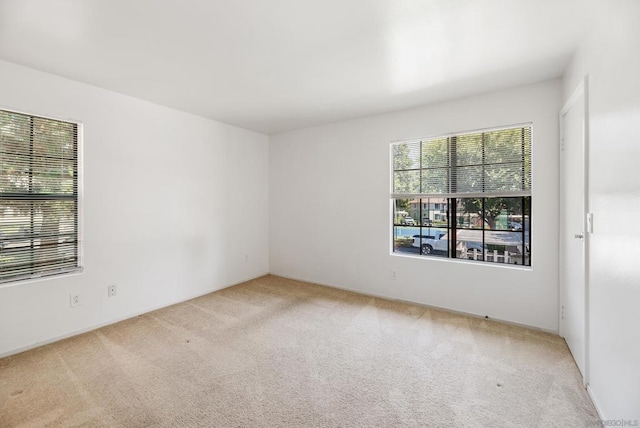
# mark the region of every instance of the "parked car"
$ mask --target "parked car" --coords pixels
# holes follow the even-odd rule
[[[405,225],[411,226],[415,226],[416,224],[415,220],[411,217],[407,216],[406,218],[405,216],[403,220]]]
[[[448,251],[448,232],[441,230],[435,230],[433,234],[429,235],[413,235],[413,239],[412,246],[421,249],[421,253],[426,255],[431,254],[435,251],[446,252]],[[482,243],[473,241],[459,241],[459,244],[464,246],[465,250],[474,250],[483,251]]]
[[[421,254],[430,254],[434,251],[447,251],[448,247],[447,232],[442,230],[436,230],[430,235],[413,235],[413,241],[412,246],[416,247],[421,249]],[[445,239],[441,238],[445,237]]]

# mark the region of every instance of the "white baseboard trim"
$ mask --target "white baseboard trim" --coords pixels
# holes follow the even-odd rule
[[[606,420],[603,414],[596,398],[590,385],[588,384],[586,387],[587,392],[595,408],[599,418],[601,422],[602,421]]]
[[[0,353],[0,358],[11,356],[33,349],[88,332],[129,319],[184,302],[215,292],[259,278],[267,275],[270,273],[265,273],[255,277],[243,280],[226,285],[190,295],[182,299],[176,301],[164,303],[156,306],[121,317],[116,318],[100,323],[88,326],[46,339]]]
[[[558,336],[558,331],[525,324],[497,318],[487,318],[483,315],[453,309],[395,297],[387,295],[369,292],[328,283],[324,283],[319,281],[296,277],[285,274],[270,272],[269,275],[277,276],[287,279],[299,281],[332,288],[355,293],[362,295],[400,302],[448,312],[459,315],[482,319],[486,319],[504,324],[540,331]]]

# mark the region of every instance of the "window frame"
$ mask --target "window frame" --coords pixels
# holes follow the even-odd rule
[[[26,273],[9,276],[5,278],[0,277],[0,287],[9,286],[46,279],[52,279],[82,273],[84,269],[84,189],[83,181],[84,173],[83,151],[84,144],[84,126],[81,121],[68,118],[63,118],[20,110],[0,105],[0,110],[12,114],[27,116],[32,124],[34,119],[58,122],[73,125],[75,129],[75,179],[73,184],[75,189],[74,198],[61,198],[57,195],[52,193],[51,198],[41,197],[44,201],[69,200],[75,202],[74,224],[75,228],[74,265],[69,267],[57,267],[42,271],[33,271]],[[15,195],[21,195],[18,199],[28,200],[29,192],[16,192]],[[34,241],[34,236],[32,231],[28,239]],[[31,212],[28,217],[35,217],[35,213]],[[31,139],[30,144],[34,144]]]
[[[390,167],[390,213],[391,237],[390,254],[405,257],[417,257],[423,259],[429,259],[467,262],[504,267],[531,268],[531,235],[533,188],[533,151],[534,131],[533,122],[531,122],[435,135],[425,138],[406,140],[398,140],[391,142],[389,163]],[[529,133],[528,149],[526,153],[523,132],[522,182],[522,190],[513,191],[485,192],[483,176],[481,192],[457,192],[455,176],[460,165],[455,163],[457,138],[461,136],[522,129],[524,133],[526,127]],[[448,190],[445,194],[425,193],[394,193],[395,172],[414,170],[420,171],[419,188],[421,192],[425,189],[421,171],[442,168],[442,166],[423,165],[423,144],[446,139],[447,151]],[[421,242],[418,247],[418,255],[408,252],[397,251],[396,238],[407,238],[407,235],[396,235],[396,227],[407,227],[407,224],[398,224],[396,216],[396,200],[416,200],[420,215],[411,212],[407,215],[416,217],[416,227],[421,240],[424,239],[423,228],[427,230],[427,235],[433,235],[431,228],[445,230],[450,239],[447,243],[446,257],[424,257]],[[521,232],[509,227],[512,223],[507,214],[507,229],[491,229],[487,227],[484,212],[485,199],[519,198],[521,213],[512,215],[520,218]],[[470,260],[466,257],[457,257],[456,248],[459,243],[455,236],[459,230],[476,230],[482,233],[482,245],[483,253],[480,259]],[[482,199],[481,228],[459,228],[456,208],[462,199]],[[495,262],[495,249],[488,253],[485,241],[486,232],[505,232],[522,234],[520,246],[504,244],[504,255],[497,255],[503,258],[503,262]],[[394,146],[403,145],[420,144],[418,166],[414,167],[396,169]],[[445,203],[447,214],[446,225],[433,226],[431,216],[424,225],[422,210],[425,203],[435,211],[436,202],[430,202],[435,198],[441,206]],[[521,263],[504,263],[507,258],[507,247],[516,247],[520,254]],[[484,169],[485,143],[483,134],[482,141],[482,164]],[[499,244],[491,244],[495,248]]]

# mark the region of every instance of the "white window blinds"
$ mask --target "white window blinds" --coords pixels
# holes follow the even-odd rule
[[[79,267],[78,211],[78,124],[71,123],[8,111],[0,110],[0,282],[4,282],[72,271]]]
[[[392,198],[453,197],[486,197],[529,196],[531,192],[531,125],[511,128],[453,135],[420,141],[394,143],[392,147],[393,167],[393,181]]]

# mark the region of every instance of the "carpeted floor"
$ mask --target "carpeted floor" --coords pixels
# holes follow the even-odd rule
[[[592,426],[598,417],[583,387],[576,367],[563,340],[552,334],[275,277],[268,276],[27,352],[0,360],[0,427],[81,426],[140,427],[430,427],[455,426],[484,427]]]

